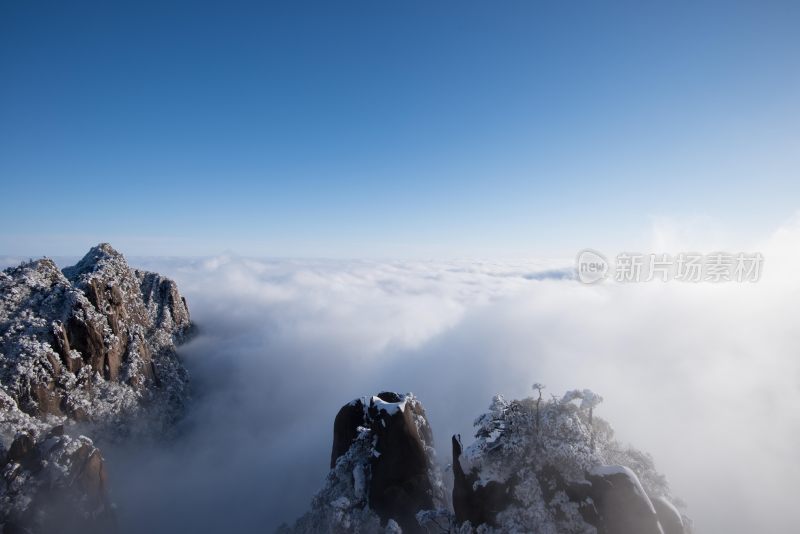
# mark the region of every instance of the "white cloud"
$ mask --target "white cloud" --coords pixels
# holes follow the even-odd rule
[[[651,284],[586,286],[557,276],[565,266],[546,262],[331,262],[255,260],[230,256],[194,261],[138,262],[176,278],[201,332],[182,352],[196,380],[197,398],[182,439],[169,450],[111,451],[111,474],[129,531],[244,530],[255,523],[266,530],[301,513],[327,471],[333,416],[351,398],[385,389],[416,392],[426,407],[445,458],[450,433],[471,434],[471,420],[486,408],[492,394],[528,395],[533,381],[545,382],[552,393],[587,386],[607,399],[598,411],[617,428],[621,438],[651,453],[678,493],[686,500],[701,532],[794,531],[792,483],[800,474],[795,448],[800,439],[800,337],[797,333],[799,223],[792,222],[762,244],[766,261],[763,281],[755,284]]]

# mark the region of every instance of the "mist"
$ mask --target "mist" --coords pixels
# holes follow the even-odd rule
[[[199,333],[179,350],[193,378],[194,400],[174,439],[166,443],[131,443],[105,448],[112,492],[123,532],[268,532],[302,514],[327,473],[334,415],[351,398],[387,390],[415,393],[425,405],[444,465],[449,461],[449,436],[454,433],[471,436],[472,421],[487,408],[492,395],[529,396],[532,382],[544,382],[550,394],[587,386],[606,398],[596,413],[612,423],[619,439],[651,453],[677,495],[683,499],[699,533],[789,532],[796,530],[793,483],[800,475],[796,452],[800,439],[800,330],[796,329],[799,284],[795,271],[800,230],[795,220],[757,244],[765,257],[764,275],[758,283],[699,284],[661,283],[583,285],[569,277],[570,261],[400,262],[258,260],[228,255],[197,260],[141,259],[130,263],[174,277],[187,300]]]

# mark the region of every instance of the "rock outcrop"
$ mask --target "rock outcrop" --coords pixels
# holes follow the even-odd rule
[[[179,404],[186,392],[187,380],[185,371],[175,355],[175,346],[188,332],[191,324],[186,304],[172,281],[155,274],[131,269],[122,256],[106,243],[93,248],[78,264],[60,271],[50,259],[37,260],[0,272],[0,383],[23,411],[32,415],[64,415],[76,420],[104,421],[110,417],[133,410],[160,393],[170,397],[171,405]]]
[[[481,483],[477,472],[465,473],[461,465],[460,460],[463,449],[460,436],[452,436],[452,447],[453,490],[452,499],[456,524],[468,523],[473,525],[499,526],[498,515],[512,503],[511,484],[492,480]]]
[[[685,519],[670,502],[668,487],[646,455],[616,443],[608,424],[592,415],[591,411],[599,398],[591,392],[570,392],[561,399],[545,400],[532,398],[509,402],[499,397],[493,402],[490,412],[477,419],[476,441],[464,450],[459,437],[453,436],[453,496],[454,524],[468,533],[479,527],[485,532],[531,531],[538,532],[579,533],[593,528],[600,534],[688,534]],[[607,465],[608,460],[622,461],[636,466],[641,475],[622,465]],[[646,489],[639,476],[651,486]]]
[[[185,300],[181,297],[174,282],[159,275],[130,268],[122,255],[105,243],[93,248],[77,265],[61,270],[49,259],[35,260],[0,273],[0,443],[3,447],[0,520],[5,532],[110,531],[114,518],[107,497],[104,462],[100,451],[87,436],[70,437],[79,422],[82,432],[96,433],[108,438],[130,430],[132,418],[147,409],[147,432],[163,430],[181,413],[188,391],[188,376],[174,349],[189,333],[191,324]]]
[[[64,426],[57,426],[38,440],[31,433],[23,432],[16,436],[4,460],[1,472],[5,489],[0,498],[5,514],[3,526],[3,533],[30,532],[69,532],[104,533],[113,532],[116,526],[114,512],[108,497],[105,465],[101,454],[90,439],[84,436],[73,438],[64,434]]]
[[[58,532],[114,533],[115,528],[114,513],[108,497],[105,464],[100,451],[88,437],[81,435],[74,437],[67,434],[70,424],[65,418],[45,417],[34,417],[20,410],[13,398],[0,388],[0,414],[2,418],[2,440],[0,446],[0,519],[3,533],[21,533],[32,534]],[[53,422],[64,421],[52,426]]]
[[[314,499],[311,511],[304,516],[288,531],[309,533],[314,532],[376,532],[380,531],[412,533],[425,532],[416,519],[417,513],[444,506],[444,489],[435,461],[432,434],[423,406],[411,393],[403,395],[391,392],[383,392],[373,396],[356,399],[341,408],[335,419],[330,472],[324,488]]]
[[[452,437],[452,509],[445,498],[432,449],[432,432],[421,404],[413,396],[387,392],[354,400],[341,408],[335,419],[330,471],[323,489],[314,497],[310,511],[282,532],[309,533],[397,533],[450,532],[455,534],[529,532],[556,534],[691,534],[690,523],[672,504],[664,477],[656,472],[650,456],[615,442],[610,425],[593,415],[593,409],[602,399],[589,390],[573,391],[553,399],[531,398],[509,401],[497,395],[488,412],[476,419],[476,440],[465,449],[459,436]],[[614,462],[630,464],[632,469]]]
[[[651,499],[653,505],[659,522],[665,534],[685,534],[687,530],[685,519],[680,512],[670,501],[663,497],[656,497]]]
[[[622,466],[597,466],[588,473],[586,478],[590,484],[589,499],[582,502],[594,506],[589,522],[596,527],[599,533],[614,534],[664,534],[654,507],[635,473],[629,468]]]
[[[545,503],[557,503],[566,496],[566,502],[573,504],[586,525],[595,528],[598,534],[685,534],[682,516],[663,496],[651,501],[635,473],[629,468],[622,466],[596,466],[586,473],[584,481],[569,482],[554,468],[543,469],[538,473],[537,480]],[[515,477],[504,483],[491,480],[480,482],[478,473],[464,474],[459,461],[461,450],[460,441],[453,437],[454,475],[453,501],[457,525],[467,522],[472,526],[484,526],[502,529],[504,525],[503,512],[520,504],[515,500],[515,490],[523,481]],[[653,502],[658,502],[663,511],[658,514]]]

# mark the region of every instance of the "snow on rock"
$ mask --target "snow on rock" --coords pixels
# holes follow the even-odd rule
[[[604,531],[611,533],[626,534],[664,534],[654,507],[635,473],[626,466],[594,466],[587,475],[587,479],[591,484],[590,497],[597,515],[596,524],[603,526]]]
[[[401,400],[397,402],[389,402],[385,401],[378,396],[372,396],[370,400],[370,406],[372,406],[381,412],[384,412],[391,416],[397,413],[398,411],[403,412],[405,408],[406,398],[404,395]]]
[[[688,521],[678,513],[680,530],[664,530],[651,499],[673,501],[664,477],[657,473],[649,456],[617,442],[609,424],[592,413],[603,398],[588,390],[573,390],[559,398],[543,399],[541,393],[543,386],[537,384],[538,397],[510,401],[500,396],[494,397],[489,411],[475,420],[476,440],[467,447],[463,447],[459,436],[453,436],[453,499],[454,519],[452,529],[461,532],[536,532],[546,534],[601,532],[607,534],[676,534],[689,532]]]
[[[687,519],[685,519],[675,505],[663,497],[656,497],[651,499],[652,503],[654,507],[660,524],[665,534],[682,534],[687,531]]]
[[[447,532],[455,534],[475,534],[534,532],[541,534],[691,534],[691,522],[677,510],[664,477],[656,471],[650,456],[616,441],[609,423],[593,415],[602,398],[589,390],[573,390],[561,397],[543,398],[541,385],[536,384],[537,397],[510,401],[499,395],[493,399],[488,412],[475,419],[476,440],[465,448],[459,436],[452,436],[452,508],[443,493],[442,478],[434,461],[431,431],[421,405],[413,395],[387,392],[356,399],[342,407],[335,418],[330,472],[323,488],[313,499],[310,510],[291,527],[283,526],[283,533],[312,533]]]
[[[637,476],[631,469],[625,466],[615,465],[601,465],[592,467],[586,475],[591,479],[602,479],[607,480],[615,478],[626,479],[626,484],[630,484],[630,490],[644,505],[648,509],[647,511],[655,515],[655,509]]]
[[[37,260],[7,269],[0,276],[0,384],[24,412],[37,416],[52,415],[103,423],[135,411],[146,403],[172,408],[179,407],[187,393],[187,375],[175,353],[175,345],[185,337],[191,326],[188,311],[173,282],[158,275],[131,269],[121,254],[105,243],[93,248],[78,264],[60,271],[50,259]]]
[[[77,525],[85,529],[94,524],[107,533],[110,514],[106,499],[102,456],[87,437],[71,438],[66,434],[79,422],[84,430],[107,438],[122,437],[134,427],[148,433],[166,429],[181,412],[188,395],[188,376],[174,349],[190,332],[191,324],[186,304],[173,282],[157,274],[131,269],[122,255],[105,243],[92,248],[75,266],[60,271],[52,260],[40,258],[0,272],[0,446],[3,450],[28,444],[30,455],[6,459],[3,469],[4,483],[0,481],[0,524],[25,526],[32,532],[52,532],[42,526],[43,517],[58,516],[67,525],[73,516],[94,519]],[[61,508],[43,513],[44,494]],[[127,424],[146,409],[147,425]],[[52,435],[52,428],[61,429],[59,435]]]
[[[432,434],[422,404],[410,393],[404,395],[391,392],[382,392],[375,396],[362,397],[343,406],[335,418],[330,472],[323,488],[312,501],[311,510],[298,520],[293,527],[285,527],[284,532],[310,533],[339,532],[401,532],[408,533],[425,532],[416,517],[419,512],[444,507],[446,500],[441,475],[436,465]]]
[[[115,527],[114,511],[108,499],[105,466],[100,452],[89,438],[82,436],[74,438],[64,434],[64,426],[60,425],[41,435],[25,432],[18,433],[11,444],[1,471],[3,490],[0,494],[0,505],[3,511],[2,521],[4,532],[67,532],[104,533],[113,532]]]

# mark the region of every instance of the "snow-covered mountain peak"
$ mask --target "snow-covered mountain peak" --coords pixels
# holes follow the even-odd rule
[[[109,520],[102,455],[89,440],[69,437],[78,430],[108,439],[120,439],[128,432],[163,432],[182,411],[188,395],[188,376],[176,353],[176,344],[183,340],[191,327],[188,309],[174,282],[158,274],[132,269],[122,255],[105,242],[91,249],[77,264],[62,271],[48,258],[23,263],[0,272],[0,419],[6,423],[0,427],[0,458],[5,457],[2,472],[6,484],[0,484],[0,524],[34,533],[53,531],[42,523],[48,503],[65,501],[81,528],[106,527]],[[147,417],[133,425],[127,424],[146,411]],[[58,498],[42,497],[44,491],[57,493]],[[91,474],[91,481],[81,481],[81,473]],[[83,507],[86,502],[93,503],[91,511]],[[100,519],[83,522],[86,517]]]

